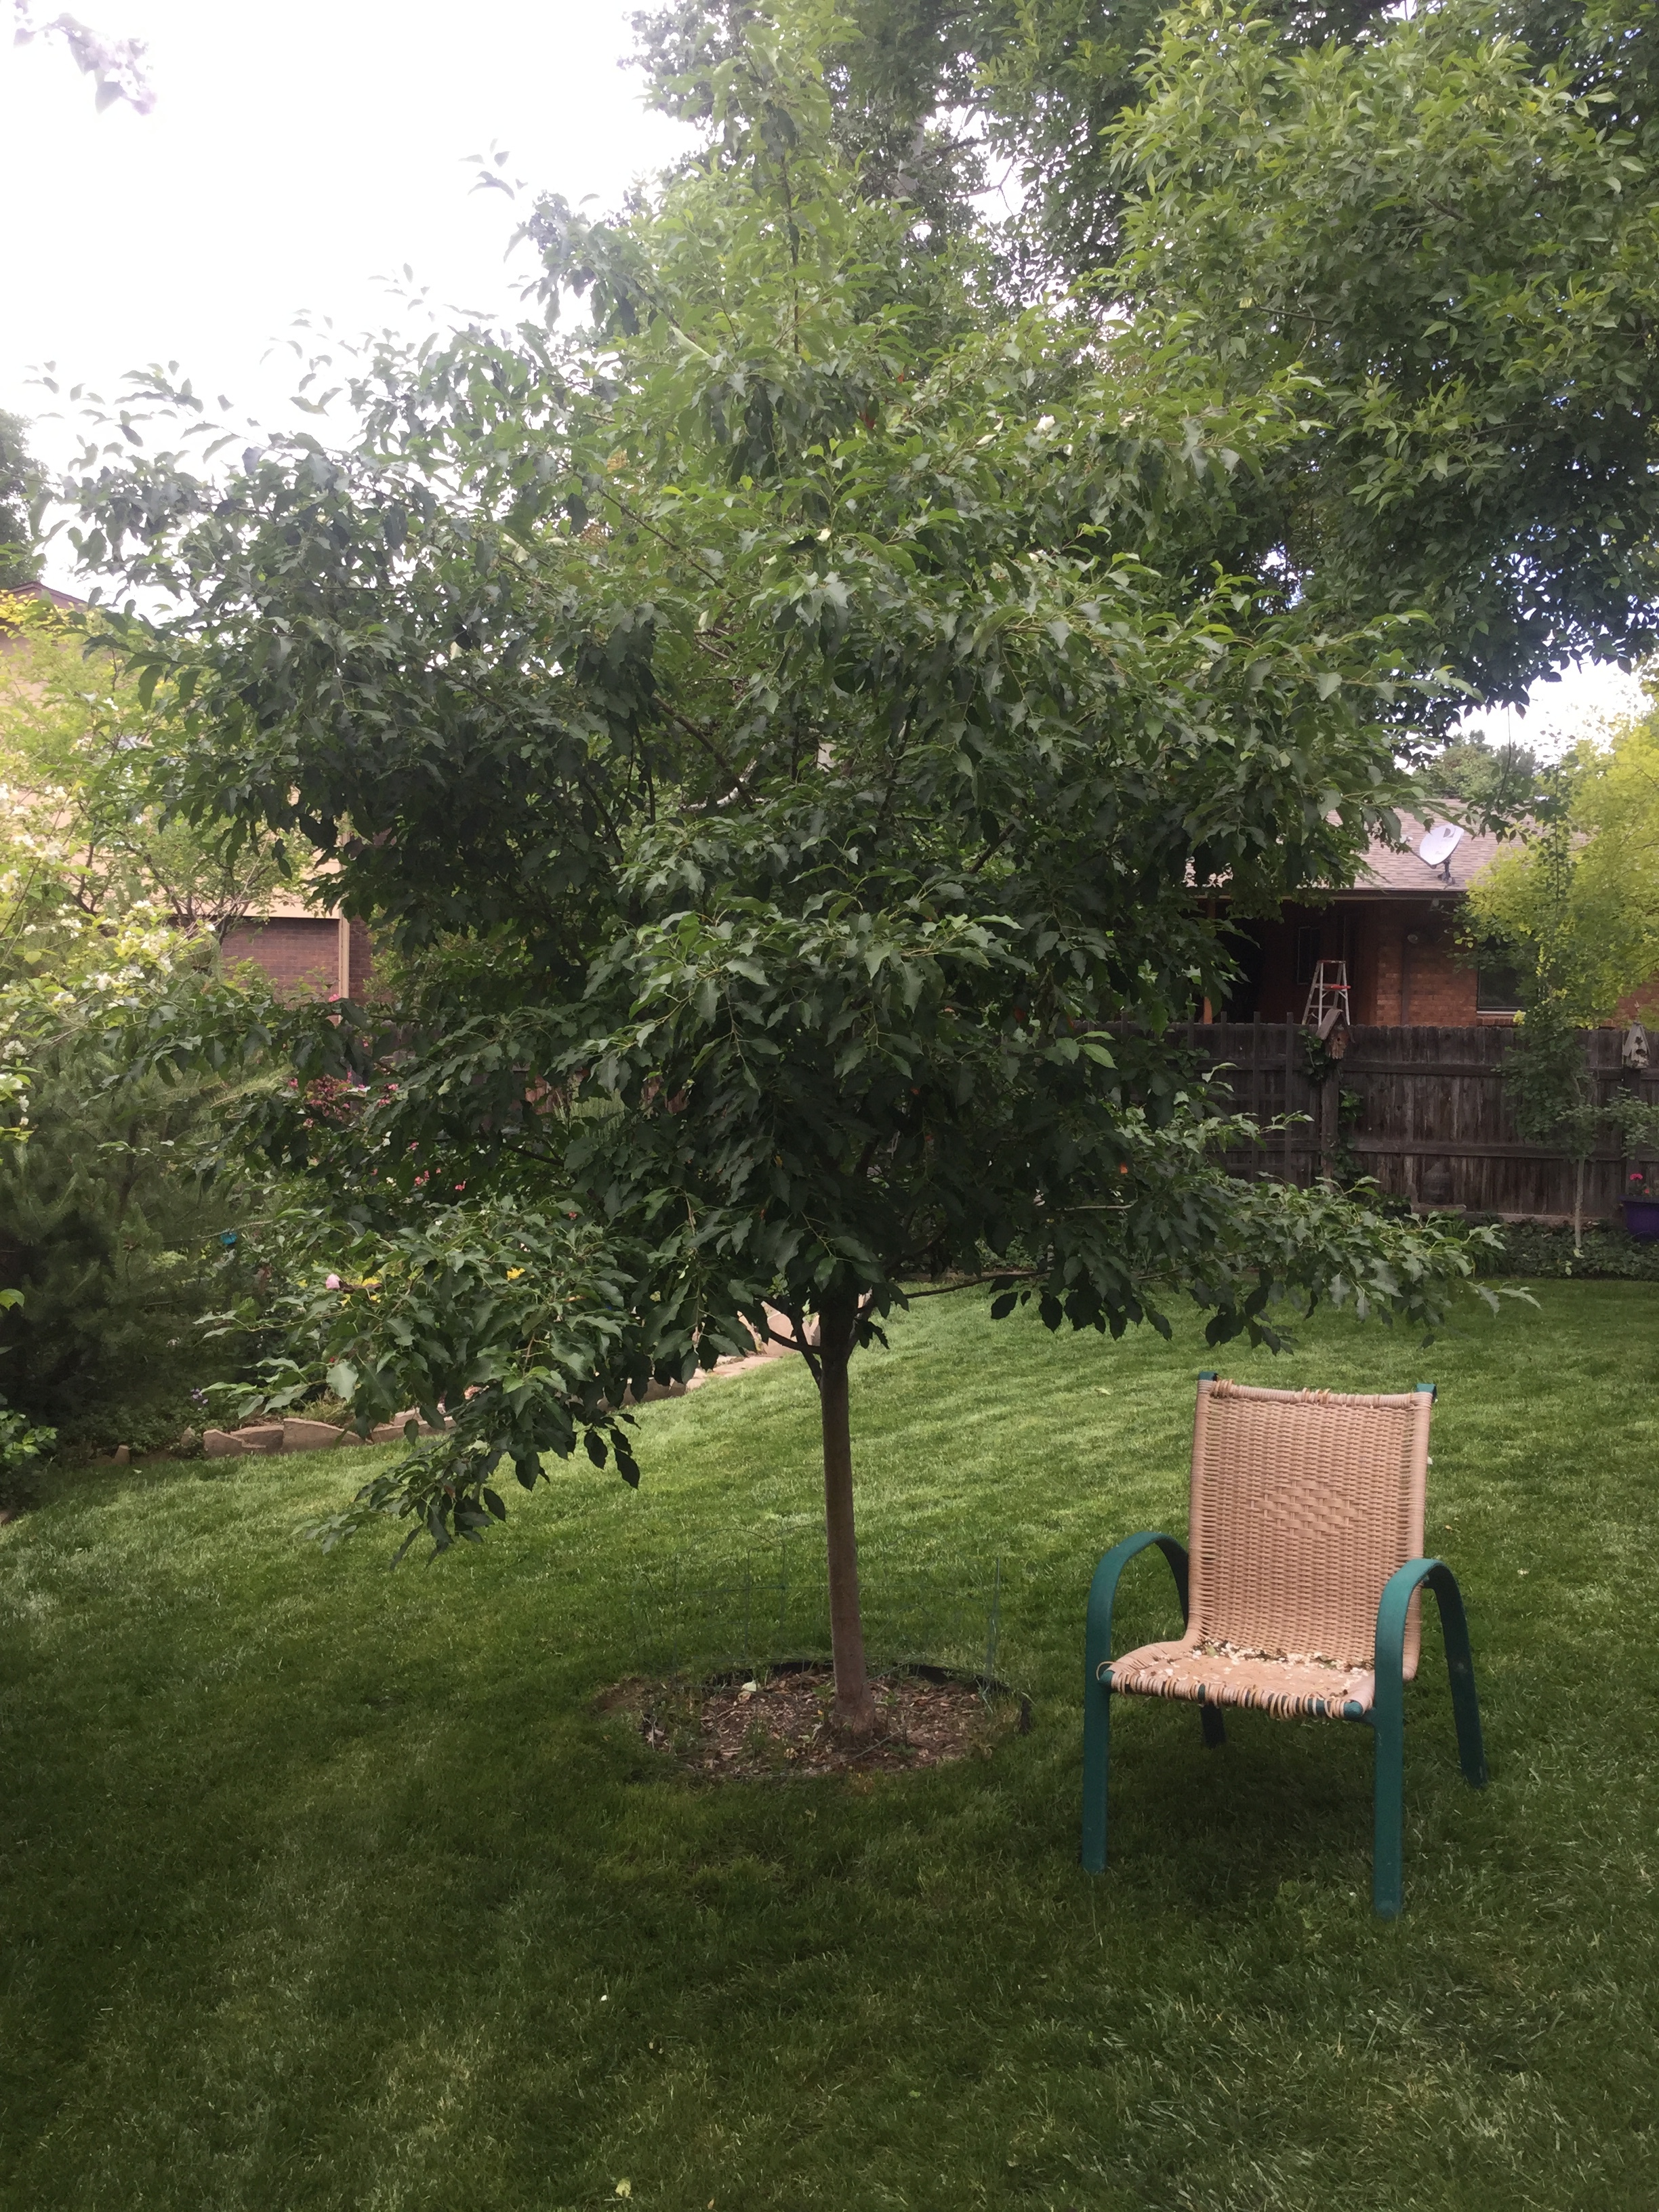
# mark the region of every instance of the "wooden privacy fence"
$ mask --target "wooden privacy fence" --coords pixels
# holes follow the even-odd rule
[[[1308,1116],[1307,1121],[1228,1159],[1233,1173],[1304,1183],[1344,1169],[1372,1176],[1383,1189],[1418,1204],[1522,1217],[1567,1217],[1572,1211],[1573,1165],[1563,1155],[1518,1139],[1507,1110],[1501,1067],[1512,1034],[1507,1027],[1358,1027],[1349,1031],[1346,1054],[1322,1081],[1310,1066],[1312,1033],[1290,1019],[1283,1023],[1191,1023],[1175,1031],[1207,1066],[1230,1063],[1226,1083],[1236,1109],[1266,1121],[1288,1112]],[[1604,1103],[1618,1088],[1634,1090],[1649,1103],[1659,1102],[1659,1066],[1638,1074],[1621,1066],[1622,1030],[1607,1028],[1581,1032],[1595,1099]],[[1584,1203],[1587,1217],[1614,1216],[1629,1166],[1612,1131],[1603,1133],[1585,1172]]]

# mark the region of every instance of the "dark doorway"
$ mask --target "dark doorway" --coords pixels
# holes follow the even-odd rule
[[[1218,1018],[1235,1021],[1249,1021],[1258,1013],[1266,957],[1266,945],[1260,925],[1243,924],[1224,931],[1223,939],[1225,950],[1238,971],[1229,990],[1224,1005],[1217,1009]]]

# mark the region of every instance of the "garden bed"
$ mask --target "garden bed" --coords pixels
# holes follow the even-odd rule
[[[1659,1243],[1639,1243],[1621,1227],[1601,1223],[1585,1224],[1579,1252],[1575,1252],[1571,1227],[1540,1222],[1503,1222],[1494,1216],[1475,1214],[1467,1217],[1468,1226],[1493,1226],[1503,1239],[1503,1257],[1480,1265],[1482,1277],[1571,1280],[1597,1279],[1659,1282]]]
[[[854,1736],[834,1726],[834,1678],[827,1665],[810,1662],[775,1668],[764,1676],[734,1676],[712,1683],[623,1681],[600,1696],[599,1710],[626,1715],[646,1742],[705,1778],[723,1781],[805,1774],[896,1772],[928,1767],[988,1751],[1001,1735],[1030,1729],[1030,1702],[995,1684],[927,1668],[901,1668],[872,1681],[878,1721],[869,1736]]]

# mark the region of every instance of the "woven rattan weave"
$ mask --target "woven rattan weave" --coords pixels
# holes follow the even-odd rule
[[[1378,1600],[1391,1573],[1421,1552],[1431,1393],[1347,1397],[1326,1391],[1284,1392],[1205,1379],[1198,1388],[1192,1463],[1188,1630],[1179,1641],[1144,1645],[1111,1664],[1112,1692],[1264,1708],[1279,1713],[1353,1718],[1347,1707],[1370,1708],[1375,1692],[1373,1647]],[[1420,1601],[1413,1601],[1405,1655],[1407,1680],[1416,1673]]]

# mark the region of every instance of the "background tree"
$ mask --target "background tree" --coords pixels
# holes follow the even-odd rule
[[[337,855],[343,899],[404,946],[406,977],[387,1032],[315,1022],[313,1049],[351,1054],[368,1085],[326,1138],[301,1091],[261,1100],[264,1142],[325,1179],[351,1265],[296,1261],[289,1391],[325,1363],[365,1421],[414,1388],[456,1421],[365,1493],[447,1543],[505,1509],[489,1482],[503,1456],[532,1486],[546,1451],[623,1448],[622,1395],[775,1328],[808,1362],[820,1390],[838,1716],[868,1723],[853,1519],[848,1365],[893,1309],[928,1285],[980,1280],[1000,1314],[1032,1297],[1048,1324],[1123,1330],[1189,1293],[1211,1310],[1210,1337],[1277,1340],[1289,1293],[1431,1319],[1470,1272],[1467,1250],[1426,1225],[1386,1222],[1329,1193],[1228,1181],[1218,1155],[1250,1133],[1182,1085],[1163,1034],[1226,969],[1194,889],[1224,878],[1247,900],[1344,880],[1397,789],[1388,715],[1417,660],[1409,624],[1329,625],[1305,596],[1228,569],[1257,481],[1306,433],[1293,385],[1225,403],[1194,354],[1103,349],[1099,326],[1061,307],[981,328],[970,261],[916,246],[905,209],[863,198],[837,144],[811,22],[757,22],[714,81],[708,154],[620,222],[589,223],[550,201],[531,211],[550,303],[584,292],[592,321],[562,342],[537,328],[373,356],[349,374],[361,428],[341,447],[279,440],[226,481],[175,452],[88,455],[81,485],[83,557],[180,605],[173,621],[118,620],[137,675],[184,733],[170,763],[174,804]]]
[[[40,564],[39,550],[40,512],[47,491],[44,476],[30,453],[27,442],[27,425],[19,416],[0,410],[0,592],[15,592],[36,580]]]
[[[1614,728],[1605,744],[1581,744],[1573,757],[1569,821],[1583,843],[1577,846],[1568,896],[1568,926],[1585,949],[1595,948],[1593,997],[1598,1018],[1616,1018],[1629,1004],[1651,1013],[1659,999],[1659,705]]]
[[[152,908],[185,937],[204,936],[222,943],[228,931],[283,881],[284,856],[272,847],[232,847],[222,820],[191,823],[167,814],[151,790],[150,757],[166,740],[155,708],[117,671],[111,653],[99,650],[100,623],[68,617],[46,599],[0,594],[0,848],[15,867],[40,870],[39,897],[55,912],[58,926],[97,927],[139,906]],[[41,946],[48,927],[45,908],[26,902],[32,939]]]
[[[1283,564],[1334,623],[1361,608],[1416,605],[1430,617],[1424,643],[1484,697],[1521,702],[1533,680],[1575,653],[1630,657],[1652,642],[1659,491],[1653,428],[1659,366],[1650,343],[1659,275],[1659,153],[1649,99],[1656,37],[1651,11],[1626,5],[1585,11],[1582,29],[1600,74],[1588,85],[1567,52],[1544,64],[1496,30],[1488,11],[1451,2],[1393,21],[1360,45],[1286,52],[1267,23],[1207,4],[1165,17],[1144,105],[1116,141],[1134,185],[1115,288],[1133,307],[1137,333],[1186,333],[1237,393],[1299,371],[1316,430],[1269,474],[1258,517],[1258,560]]]
[[[0,872],[0,1035],[4,1041],[6,1125],[0,1133],[0,1376],[5,1396],[31,1421],[52,1423],[68,1442],[159,1446],[174,1440],[191,1417],[191,1389],[226,1367],[220,1353],[204,1349],[195,1324],[222,1296],[234,1258],[219,1242],[246,1202],[234,1175],[216,1176],[218,1127],[234,1087],[204,1069],[172,1079],[138,1066],[123,1044],[133,1008],[199,990],[204,980],[178,933],[145,907],[107,911],[95,925],[78,927],[66,895],[52,899],[53,858],[35,850],[31,867]]]
[[[1090,0],[1037,10],[868,0],[828,28],[834,129],[846,146],[888,134],[866,162],[872,180],[896,177],[917,132],[942,131],[962,167],[933,173],[927,229],[959,231],[976,178],[967,109],[994,155],[1022,164],[1026,199],[1010,237],[981,278],[1019,299],[1080,283],[1178,363],[1182,332],[1238,396],[1301,373],[1312,435],[1282,453],[1239,510],[1227,565],[1313,592],[1334,624],[1380,607],[1423,611],[1423,665],[1449,665],[1480,697],[1520,702],[1532,683],[1574,655],[1638,656],[1655,641],[1655,313],[1659,27],[1638,0],[1499,7],[1455,0],[1401,14],[1369,8],[1104,8]],[[640,20],[665,103],[711,113],[715,77],[755,9],[690,5]],[[1457,706],[1447,692],[1432,733],[1443,734]]]
[[[1520,980],[1523,1013],[1505,1061],[1506,1088],[1519,1134],[1562,1150],[1575,1164],[1575,1249],[1582,1242],[1583,1175],[1599,1135],[1616,1126],[1631,1149],[1646,1149],[1653,1141],[1651,1125],[1632,1097],[1597,1103],[1587,1069],[1583,1030],[1649,1008],[1659,999],[1659,717],[1651,712],[1617,727],[1605,746],[1585,741],[1543,778],[1543,804],[1522,839],[1498,857],[1471,890],[1465,930],[1472,943],[1503,952]]]
[[[1584,740],[1543,779],[1543,818],[1498,858],[1470,891],[1469,928],[1481,939],[1502,945],[1526,977],[1528,1001],[1558,1000],[1571,1022],[1590,1025],[1648,1006],[1659,995],[1659,715],[1651,711],[1616,728],[1604,745]]]
[[[1004,0],[848,0],[824,30],[824,78],[836,143],[870,196],[905,201],[932,236],[957,235],[986,222],[974,199],[988,183],[1016,182],[1011,216],[996,223],[994,260],[1005,282],[1024,300],[1110,266],[1117,258],[1125,185],[1109,133],[1143,95],[1142,70],[1165,9],[1155,0],[1054,0],[1037,9]],[[659,105],[690,120],[711,114],[713,74],[738,51],[747,29],[768,12],[752,0],[678,0],[678,4],[635,15],[638,63],[648,72]],[[1333,0],[1324,7],[1292,1],[1255,10],[1287,47],[1359,36],[1384,12],[1379,0]]]
[[[246,1281],[237,1252],[220,1240],[244,1221],[249,1201],[236,1176],[208,1175],[227,1086],[198,1073],[170,1081],[153,1073],[137,1080],[84,1020],[63,1019],[49,1035],[29,1040],[27,1141],[0,1148],[0,1285],[21,1293],[20,1303],[0,1315],[0,1376],[5,1397],[32,1420],[52,1424],[67,1445],[164,1449],[203,1419],[198,1389],[234,1370],[235,1347],[205,1341],[198,1324]]]
[[[1575,1255],[1582,1249],[1583,1178],[1602,1123],[1587,1063],[1583,1034],[1561,997],[1541,995],[1520,1013],[1504,1062],[1504,1088],[1512,1118],[1521,1139],[1560,1152],[1572,1163],[1574,1172],[1573,1227]]]
[[[1442,745],[1417,771],[1413,780],[1422,796],[1415,809],[1420,816],[1434,809],[1436,802],[1452,802],[1460,817],[1474,826],[1508,831],[1540,805],[1543,765],[1534,750],[1516,739],[1494,745],[1480,729]]]
[[[86,658],[87,635],[45,599],[0,599],[0,1384],[28,1419],[52,1423],[68,1443],[171,1443],[191,1416],[191,1390],[225,1365],[222,1353],[204,1346],[196,1325],[238,1271],[220,1240],[248,1201],[241,1179],[224,1170],[216,1133],[238,1085],[205,1067],[172,1080],[141,1068],[125,1042],[133,1007],[166,999],[179,1007],[216,988],[216,933],[276,877],[269,856],[224,854],[222,828],[163,822],[142,785],[156,737],[156,718],[103,655]],[[243,1006],[244,1020],[257,1018],[258,996]]]

